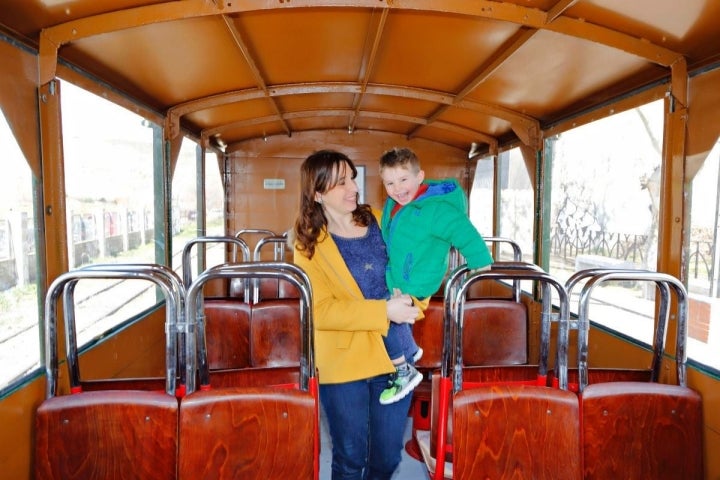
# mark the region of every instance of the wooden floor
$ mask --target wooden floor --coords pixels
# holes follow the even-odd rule
[[[417,460],[410,456],[403,450],[401,463],[392,480],[428,480],[429,478],[425,464]],[[331,453],[332,447],[329,435],[325,416],[321,413],[321,440],[320,471],[320,480],[331,480]],[[405,440],[410,440],[412,430],[411,417],[409,417],[406,425]]]

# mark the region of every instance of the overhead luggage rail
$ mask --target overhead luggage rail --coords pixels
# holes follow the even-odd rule
[[[178,329],[183,329],[182,303],[185,293],[179,278],[170,269],[157,265],[115,265],[96,265],[90,268],[69,272],[58,277],[50,286],[45,301],[46,328],[45,335],[47,385],[47,397],[37,410],[35,420],[35,445],[34,472],[37,479],[62,480],[77,478],[96,480],[119,478],[134,480],[173,480],[177,478],[178,412],[178,394],[180,389],[176,383]],[[83,391],[78,364],[74,312],[74,288],[82,279],[138,279],[153,282],[164,293],[166,302],[166,373],[165,390],[136,390],[132,389]],[[57,395],[58,360],[57,349],[57,302],[62,292],[63,297],[71,395]]]
[[[304,271],[295,265],[283,262],[256,262],[243,264],[215,266],[205,271],[192,283],[187,293],[187,307],[192,316],[190,322],[197,325],[197,349],[187,348],[188,364],[195,364],[196,354],[200,386],[196,392],[194,383],[188,385],[188,395],[181,401],[179,419],[179,480],[193,480],[199,478],[216,478],[221,479],[244,478],[317,480],[319,475],[319,408],[317,379],[315,373],[312,310],[312,293],[309,280]],[[202,314],[192,319],[199,312],[196,306],[205,282],[217,278],[240,278],[246,280],[254,278],[278,278],[293,284],[299,292],[300,315],[296,327],[301,331],[300,344],[299,378],[297,384],[279,385],[267,380],[266,373],[275,369],[257,368],[238,369],[231,387],[224,384],[218,388],[212,380],[208,366]]]
[[[686,353],[688,298],[684,285],[674,277],[663,273],[644,271],[595,270],[591,273],[576,275],[588,277],[580,295],[579,306],[579,392],[581,408],[581,442],[583,455],[584,479],[624,478],[649,478],[666,480],[703,478],[703,438],[702,399],[698,393],[686,387]],[[652,363],[647,381],[593,381],[588,370],[587,353],[589,321],[589,306],[593,289],[603,283],[612,281],[639,281],[655,283],[661,295],[655,331]],[[670,310],[669,290],[674,292],[677,307],[675,357],[677,385],[658,383]]]

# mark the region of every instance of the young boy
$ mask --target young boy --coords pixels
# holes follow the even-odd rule
[[[440,287],[448,269],[448,254],[451,246],[457,248],[466,260],[469,268],[474,270],[487,268],[493,261],[491,254],[483,238],[472,224],[467,214],[467,204],[465,193],[455,179],[425,181],[425,175],[414,152],[407,148],[395,148],[383,153],[380,162],[380,175],[389,197],[383,208],[381,231],[386,244],[389,260],[386,274],[389,290],[410,294],[421,311],[427,308],[430,298]],[[413,364],[422,356],[422,349],[418,347],[412,336],[411,326],[407,324],[398,325],[391,322],[388,334],[384,339],[388,353],[397,371],[392,382],[380,397],[380,403],[385,404],[395,402],[409,394],[422,380],[422,376],[406,359],[413,358]]]

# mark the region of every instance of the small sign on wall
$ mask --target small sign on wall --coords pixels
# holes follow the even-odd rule
[[[267,178],[263,180],[263,185],[264,189],[271,190],[276,190],[285,189],[285,180],[283,179]]]

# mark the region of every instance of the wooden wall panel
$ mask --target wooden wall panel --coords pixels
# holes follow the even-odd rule
[[[229,218],[228,233],[233,234],[243,228],[265,228],[280,233],[291,228],[295,219],[299,194],[299,168],[303,160],[314,151],[326,148],[339,150],[349,156],[355,163],[366,167],[366,201],[379,209],[386,196],[377,172],[378,161],[384,151],[395,146],[405,146],[413,149],[419,157],[427,178],[456,177],[463,186],[470,185],[474,168],[466,174],[467,152],[456,148],[423,140],[408,140],[401,135],[364,131],[356,132],[350,135],[345,131],[328,131],[330,132],[296,133],[291,137],[283,136],[268,137],[266,142],[261,139],[248,142],[230,155]],[[262,187],[265,178],[282,179],[286,182],[284,190],[267,190]]]

